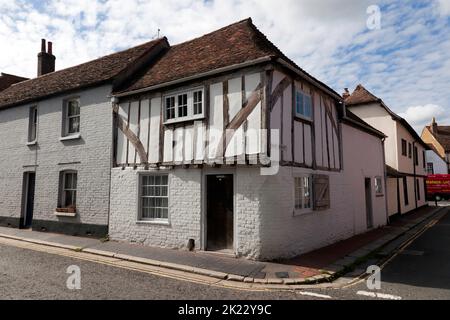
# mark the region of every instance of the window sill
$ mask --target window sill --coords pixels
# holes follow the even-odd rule
[[[294,120],[295,120],[303,122],[311,123],[313,122],[312,118],[309,118],[305,116],[299,115],[301,114],[296,114],[294,118]]]
[[[376,194],[376,197],[384,197],[384,194]]]
[[[70,136],[65,136],[60,138],[60,141],[65,141],[76,140],[81,138],[81,134],[79,132],[78,134],[68,135]]]
[[[75,212],[54,212],[55,216],[62,217],[76,217],[77,213]]]
[[[164,123],[164,125],[178,124],[179,123],[188,122],[192,121],[203,120],[205,119],[205,115],[201,114],[203,115],[199,115],[188,117],[179,118],[168,120],[167,119]]]
[[[27,142],[27,144],[25,145],[29,146],[33,146],[37,145],[37,140],[33,140],[35,141]]]
[[[137,223],[136,224],[159,225],[165,226],[169,226],[170,224],[171,223],[167,220],[139,220],[135,222]]]
[[[297,217],[306,215],[314,213],[314,210],[312,209],[304,209],[302,210],[298,209],[294,209],[293,213],[293,217]]]

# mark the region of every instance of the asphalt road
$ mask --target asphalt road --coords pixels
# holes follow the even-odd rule
[[[259,299],[263,300],[294,299],[302,300],[319,299],[450,299],[450,214],[448,213],[439,222],[428,230],[385,266],[381,273],[382,290],[372,291],[367,289],[365,282],[343,289],[311,289],[299,291],[252,291],[236,290],[193,283],[120,268],[83,260],[4,245],[0,245],[0,299],[95,299],[139,299],[151,300],[166,299],[187,299],[238,300]],[[71,290],[67,288],[67,268],[72,265],[79,266],[81,273],[81,290]],[[371,297],[376,292],[379,297]]]
[[[369,297],[368,294],[376,293],[381,294],[382,299],[394,299],[413,300],[420,299],[433,300],[437,299],[442,300],[450,300],[450,209],[447,209],[447,214],[437,223],[421,235],[402,251],[391,260],[381,271],[381,290],[369,290],[365,281],[349,288],[329,291],[325,292],[337,299],[380,299],[380,297]]]

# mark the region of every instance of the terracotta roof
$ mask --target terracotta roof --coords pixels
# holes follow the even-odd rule
[[[375,102],[379,102],[380,100],[379,98],[374,95],[365,88],[360,84],[355,88],[355,89],[353,93],[348,97],[345,100],[346,105],[351,106],[349,105],[363,104]]]
[[[0,73],[0,91],[2,91],[14,84],[23,81],[28,80],[28,78],[21,77],[9,74],[4,73]]]
[[[427,125],[427,128],[430,132],[435,138],[442,146],[444,148],[446,152],[450,152],[450,126],[437,126],[437,133],[432,131],[431,127]]]
[[[346,118],[349,119],[352,120],[353,124],[357,125],[359,129],[368,133],[376,136],[380,138],[385,138],[386,136],[385,134],[378,130],[373,127],[360,118],[349,110],[347,108],[346,113],[346,117],[343,118],[344,122],[345,122]]]
[[[143,89],[194,76],[207,72],[248,62],[263,58],[282,59],[292,66],[332,92],[338,97],[341,96],[330,88],[304,71],[285,55],[261,32],[257,28],[252,22],[251,17],[215,31],[198,38],[173,46],[139,79],[122,90],[116,92],[117,94],[127,92]]]
[[[0,109],[19,104],[31,102],[46,97],[103,83],[111,82],[141,58],[145,56],[160,43],[167,40],[164,38],[155,40],[127,50],[105,56],[100,58],[83,64],[58,71],[16,84],[1,92],[0,93]]]

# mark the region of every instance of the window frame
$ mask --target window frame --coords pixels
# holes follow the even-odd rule
[[[383,178],[380,176],[376,176],[374,179],[374,185],[375,195],[379,197],[384,196]],[[381,189],[380,191],[378,190],[377,189],[378,185]],[[379,180],[379,185],[378,183]]]
[[[162,103],[164,114],[164,124],[169,124],[182,122],[202,119],[205,118],[205,107],[206,103],[205,94],[205,87],[201,86],[187,89],[169,92],[163,95]],[[201,113],[194,114],[194,93],[201,92],[202,102],[201,100]],[[187,97],[187,116],[179,116],[180,109],[179,98],[184,95],[188,96]],[[168,118],[166,101],[171,98],[175,99],[174,100],[175,115],[174,118]],[[200,104],[200,102],[196,102],[197,106]]]
[[[417,146],[414,146],[413,149],[413,156],[414,164],[415,166],[419,166],[419,161],[418,150]]]
[[[409,142],[408,145],[408,158],[411,159],[412,159],[412,143]]]
[[[63,103],[63,122],[62,137],[71,137],[80,135],[81,131],[81,107],[80,98],[78,97],[73,97],[71,98],[65,99]],[[73,116],[69,116],[69,104],[75,100],[78,104],[78,108],[79,112],[78,115]],[[70,133],[69,131],[70,119],[73,118],[78,118],[78,132],[76,132]]]
[[[404,178],[403,176],[403,189],[404,203],[405,207],[408,206],[409,206],[409,196],[408,183],[406,175]]]
[[[29,115],[28,136],[27,141],[29,144],[33,144],[37,142],[38,130],[38,126],[39,116],[38,109],[37,105],[35,105],[30,107],[29,111]],[[31,138],[33,131],[34,133],[34,139]]]
[[[312,175],[295,175],[293,181],[293,193],[294,197],[293,202],[294,212],[294,216],[303,214],[313,212],[314,199],[313,198],[313,179]],[[304,179],[308,179],[309,195],[309,207],[305,207],[305,186]],[[296,206],[299,199],[301,202],[301,207]],[[298,191],[302,195],[300,199],[296,198],[299,194]],[[298,180],[302,181],[300,182],[300,189],[297,185]]]
[[[427,174],[433,175],[434,173],[434,163],[432,162],[427,162],[426,170]],[[431,173],[429,169],[431,168]]]
[[[405,139],[401,139],[401,149],[402,147],[401,152],[402,156],[403,156],[407,157],[408,153],[408,145],[406,140]]]
[[[147,171],[143,172],[138,172],[137,177],[137,200],[138,202],[137,209],[136,223],[140,224],[141,223],[157,224],[168,225],[170,224],[170,187],[171,175],[167,172],[150,172]],[[148,176],[159,177],[167,176],[167,196],[152,196],[159,198],[167,198],[167,218],[143,218],[143,208],[142,197],[143,199],[142,191],[143,183],[142,185],[143,178]],[[157,185],[160,186],[166,186],[164,185]]]
[[[295,94],[294,101],[295,101],[294,106],[295,117],[298,118],[312,122],[313,122],[313,111],[314,113],[313,106],[313,99],[312,95],[307,93],[304,91],[300,89],[296,88],[295,90]],[[309,97],[311,103],[310,104],[310,108],[311,116],[309,117],[303,114],[298,112],[297,103],[297,99],[299,94],[303,95],[303,107],[305,112],[306,100],[306,98]]]
[[[423,169],[426,169],[426,163],[427,165],[426,158],[426,151],[424,150],[422,151],[423,165]]]
[[[60,172],[61,176],[60,181],[60,194],[59,205],[58,207],[62,209],[67,209],[72,207],[76,209],[77,208],[78,178],[78,171],[74,170],[64,170]],[[66,175],[69,175],[67,174],[71,174],[76,176],[76,182],[75,189],[66,189]],[[75,204],[72,206],[67,206],[65,205],[66,201],[66,191],[74,192],[75,194]]]

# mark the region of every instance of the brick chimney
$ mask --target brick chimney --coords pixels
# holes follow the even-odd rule
[[[433,117],[432,120],[432,122],[430,126],[431,131],[435,136],[438,132],[438,125],[437,125],[435,117]]]
[[[350,93],[348,88],[343,89],[346,91],[342,94],[344,100],[346,100],[349,96],[350,98]]]
[[[56,58],[52,53],[52,42],[48,42],[48,51],[47,49],[46,40],[42,38],[41,43],[41,51],[38,55],[38,76],[41,76],[55,71],[55,62]]]

